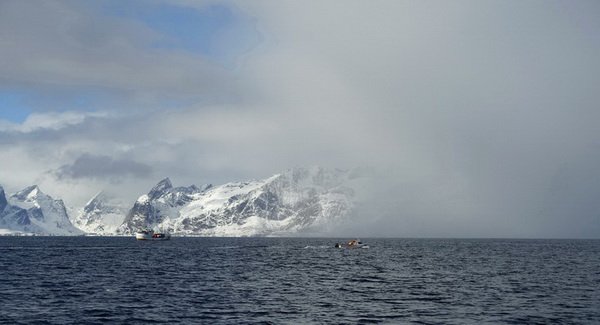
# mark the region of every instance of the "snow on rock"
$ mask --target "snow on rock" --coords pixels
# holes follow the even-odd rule
[[[87,203],[84,207],[77,212],[73,222],[75,226],[89,234],[102,235],[110,235],[115,233],[117,228],[123,223],[127,211],[122,204],[103,192],[100,192],[90,200]]]
[[[194,200],[194,195],[202,192],[211,187],[208,185],[202,189],[192,185],[188,187],[173,187],[169,178],[166,178],[162,180],[146,194],[141,196],[127,214],[123,224],[116,230],[117,234],[130,234],[140,229],[160,227],[162,222],[171,220],[179,217],[179,209]]]
[[[150,228],[159,229],[182,235],[219,236],[260,236],[321,231],[326,230],[344,220],[353,208],[354,190],[348,186],[349,172],[314,167],[312,168],[295,168],[260,181],[234,182],[218,186],[209,186],[198,188],[194,186],[174,188],[169,179],[162,180],[147,194],[141,196],[136,202],[117,232],[123,234],[130,234],[141,228]]]
[[[7,199],[4,191],[0,186],[0,227],[6,231],[29,233],[45,235],[77,235],[82,234],[82,231],[73,226],[70,221],[64,204],[62,200],[55,200],[41,191],[38,186],[34,185],[12,195]]]
[[[169,178],[163,179],[146,194],[140,196],[130,209],[101,191],[82,208],[70,211],[72,218],[70,222],[64,203],[45,194],[36,186],[31,186],[7,198],[2,187],[0,187],[0,234],[27,233],[53,235],[76,235],[86,233],[100,235],[130,235],[138,230],[147,228],[168,231],[176,235],[205,236],[268,236],[323,233],[348,220],[361,187],[354,172],[316,167],[308,168],[295,168],[262,180],[229,183],[217,186],[208,185],[200,186],[174,187]]]

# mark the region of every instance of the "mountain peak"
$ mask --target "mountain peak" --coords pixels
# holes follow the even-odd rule
[[[88,201],[84,207],[84,211],[88,212],[98,208],[99,207],[100,207],[105,199],[105,196],[104,191],[99,191],[93,198]]]
[[[163,186],[172,187],[172,185],[171,181],[169,177],[166,177],[160,181],[157,185],[157,186],[161,186],[161,185]]]
[[[7,228],[16,230],[40,234],[63,235],[73,235],[82,234],[81,230],[75,228],[69,219],[64,203],[61,199],[54,199],[50,196],[42,192],[37,185],[32,185],[14,194],[10,197],[11,201],[4,208],[6,214],[6,207],[10,207],[10,213],[1,216],[6,223],[8,217]]]
[[[22,191],[22,192],[27,193],[33,195],[39,194],[37,193],[40,192],[39,186],[37,185],[33,185],[28,187],[23,190]]]
[[[33,200],[39,196],[44,194],[39,188],[37,185],[32,185],[12,195],[12,197],[22,201],[31,200]]]
[[[86,205],[90,205],[91,204],[95,201],[101,200],[102,199],[104,195],[104,191],[100,191],[90,199],[86,204]]]
[[[173,186],[169,178],[167,177],[162,180],[156,185],[152,188],[148,195],[151,200],[156,198],[160,196],[170,189],[174,187]]]

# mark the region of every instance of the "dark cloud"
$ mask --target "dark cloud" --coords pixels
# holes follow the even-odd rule
[[[83,154],[71,164],[63,166],[52,172],[59,180],[66,179],[80,179],[84,178],[93,179],[109,179],[113,182],[120,183],[124,181],[126,177],[143,178],[151,176],[153,170],[151,166],[131,160],[125,159],[114,159],[108,156],[103,156],[88,154]]]

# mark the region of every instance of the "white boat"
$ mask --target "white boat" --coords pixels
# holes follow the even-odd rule
[[[169,233],[155,232],[151,230],[141,230],[136,233],[136,239],[139,240],[169,240],[171,236],[170,235]]]

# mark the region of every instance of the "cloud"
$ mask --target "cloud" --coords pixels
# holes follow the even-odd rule
[[[548,206],[548,181],[558,173],[562,164],[586,166],[585,173],[594,174],[587,152],[594,151],[599,140],[595,124],[600,116],[595,104],[600,98],[591,86],[599,82],[599,67],[594,57],[599,54],[598,37],[592,30],[599,27],[593,16],[600,11],[596,4],[582,2],[566,8],[558,2],[546,7],[537,2],[470,2],[436,3],[384,1],[370,7],[359,1],[348,1],[342,6],[334,2],[305,3],[289,2],[268,6],[264,3],[248,4],[245,8],[257,14],[262,28],[271,32],[272,50],[250,62],[265,101],[272,105],[272,110],[265,109],[261,115],[278,122],[282,130],[268,145],[293,144],[281,150],[288,163],[313,159],[333,164],[364,164],[377,166],[388,175],[380,184],[388,191],[375,191],[373,206],[366,206],[363,213],[378,221],[371,224],[373,234],[436,236],[560,236],[598,236],[597,230],[584,230],[597,213],[594,209],[579,209],[576,215],[551,216]],[[564,195],[590,190],[592,198],[600,196],[600,189],[579,178]]]
[[[600,188],[594,179],[599,139],[598,129],[600,93],[594,87],[600,83],[598,4],[591,2],[454,1],[434,4],[420,1],[381,1],[375,6],[363,1],[252,1],[220,2],[234,15],[260,32],[262,43],[247,51],[256,34],[236,34],[236,26],[220,33],[235,33],[218,45],[219,55],[237,63],[233,69],[203,54],[165,44],[165,34],[135,15],[116,15],[86,3],[63,1],[29,2],[5,1],[0,4],[0,88],[23,90],[35,114],[21,124],[0,124],[0,161],[11,184],[40,181],[84,203],[83,194],[107,187],[131,197],[146,191],[161,177],[170,176],[176,184],[211,183],[265,177],[294,166],[318,165],[345,168],[372,166],[380,176],[367,188],[357,223],[346,230],[368,230],[370,235],[405,236],[508,236],[599,237],[600,230],[591,226],[598,214],[593,198],[600,197]],[[182,8],[206,9],[209,2],[183,1],[131,2],[137,11],[160,3]],[[235,46],[236,37],[250,37],[242,42],[244,51]],[[60,177],[42,178],[49,169]],[[109,180],[127,178],[118,187]],[[68,180],[70,189],[59,184]]]
[[[4,127],[0,126],[0,132],[17,132],[22,134],[35,132],[41,130],[59,130],[66,127],[80,124],[87,118],[95,116],[102,116],[102,114],[89,114],[72,111],[58,113],[54,112],[41,114],[37,113],[29,114],[23,123],[7,123]]]
[[[152,45],[164,38],[161,33],[138,20],[111,15],[95,5],[68,1],[49,1],[39,4],[16,1],[3,1],[0,13],[0,43],[3,49],[0,64],[0,86],[29,92],[33,104],[28,106],[38,110],[79,109],[82,94],[88,93],[92,102],[106,103],[123,109],[127,107],[148,108],[164,101],[178,102],[231,96],[235,93],[236,83],[229,71],[213,63],[205,56],[175,48],[164,49]]]
[[[148,177],[152,175],[152,168],[148,165],[127,159],[122,159],[118,160],[108,156],[88,154],[84,154],[79,157],[71,164],[62,166],[53,172],[59,180],[67,179],[94,178],[106,178],[111,180],[116,183],[122,183],[125,177],[135,177],[137,178]]]

